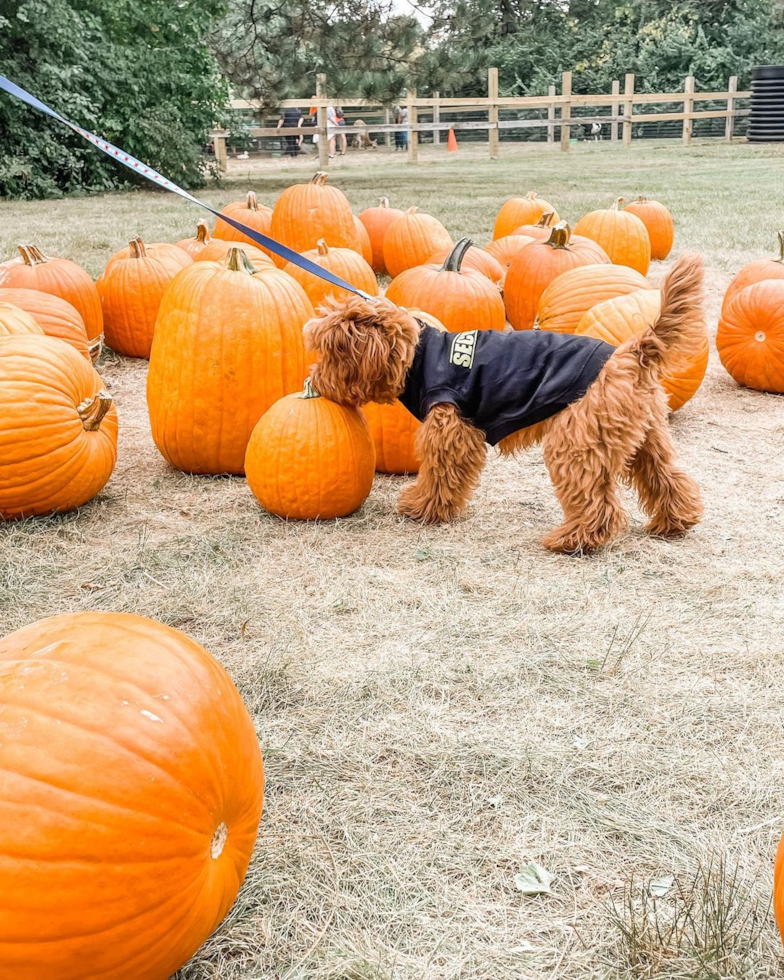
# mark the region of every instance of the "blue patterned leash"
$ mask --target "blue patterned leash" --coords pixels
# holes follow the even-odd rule
[[[375,298],[281,243],[249,227],[203,202],[149,166],[138,160],[120,148],[74,124],[4,76],[0,75],[0,89],[68,127],[116,161],[155,184],[210,212],[258,244],[291,263],[339,288],[347,290],[365,299],[371,300]]]

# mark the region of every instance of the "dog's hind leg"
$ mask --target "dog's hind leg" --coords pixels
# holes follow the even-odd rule
[[[703,507],[698,486],[695,481],[676,466],[674,449],[667,419],[663,393],[652,408],[653,423],[645,440],[631,461],[629,472],[629,478],[639,497],[642,508],[651,519],[645,529],[654,536],[671,537],[683,535],[698,523],[703,513]]]
[[[408,518],[426,523],[441,523],[451,521],[462,513],[478,483],[486,461],[487,448],[483,432],[465,423],[454,404],[442,404],[435,406],[424,421],[417,434],[415,448],[422,462],[416,481],[400,493],[397,511]]]

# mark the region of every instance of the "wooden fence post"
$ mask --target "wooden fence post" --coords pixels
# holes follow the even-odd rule
[[[327,119],[327,108],[320,106],[317,110],[318,152],[319,160],[319,169],[324,170],[328,168],[329,164],[329,139]],[[316,77],[316,96],[319,98],[326,98],[326,75],[320,72]]]
[[[490,159],[498,159],[499,155],[499,133],[498,124],[499,112],[497,101],[499,93],[498,84],[498,70],[495,66],[488,68],[488,122],[490,126],[488,133],[489,151]]]
[[[726,142],[731,142],[734,136],[735,108],[735,100],[731,94],[737,92],[738,86],[738,76],[731,76],[729,80],[728,91],[730,94],[727,101],[727,110],[728,114],[726,119],[725,138]]]
[[[619,115],[620,107],[618,97],[620,93],[620,84],[619,80],[614,80],[612,83],[612,95],[614,99],[611,105],[611,113],[614,117]],[[618,141],[618,121],[611,122],[611,141]]]
[[[440,145],[440,131],[437,127],[440,122],[439,92],[435,91],[433,95],[434,102],[433,107],[433,122],[434,126],[433,133],[433,145]]]
[[[561,120],[569,119],[571,114],[571,106],[570,99],[572,92],[572,72],[569,71],[562,74],[562,81],[561,94],[568,100],[561,104],[561,109],[560,116]],[[560,129],[560,147],[562,151],[569,151],[570,130],[570,126],[561,124]]]
[[[412,89],[407,89],[408,128],[408,161],[411,163],[416,163],[418,159],[418,133],[415,128],[418,122],[418,111],[414,101],[416,98],[416,91]]]
[[[391,147],[392,143],[392,133],[388,131],[384,133],[384,142],[386,147]],[[386,126],[390,125],[390,111],[387,107],[384,110],[384,125]]]
[[[227,172],[227,139],[228,131],[222,130],[212,132],[214,153],[217,166],[222,173]]]
[[[684,93],[686,97],[684,99],[684,112],[685,116],[683,121],[682,138],[683,143],[687,145],[691,143],[693,127],[693,121],[690,115],[693,113],[694,101],[689,96],[695,92],[695,81],[694,76],[690,75],[685,79]]]
[[[635,76],[632,72],[625,75],[624,92],[624,120],[622,129],[623,135],[623,145],[630,148],[632,140],[632,124],[631,117],[633,113],[633,99],[635,84]]]
[[[548,122],[553,124],[547,126],[547,143],[554,143],[555,139],[555,128],[554,123],[556,116],[556,107],[554,102],[551,102],[548,106]],[[548,95],[553,98],[556,94],[556,89],[555,85],[550,85],[548,88]]]

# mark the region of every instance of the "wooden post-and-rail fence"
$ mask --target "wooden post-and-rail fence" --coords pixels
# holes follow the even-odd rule
[[[502,97],[498,95],[498,70],[488,69],[488,96],[472,98],[443,98],[436,92],[432,98],[419,98],[414,90],[409,89],[403,102],[408,110],[408,121],[402,125],[391,122],[389,108],[364,99],[340,99],[343,108],[372,110],[383,114],[384,122],[379,124],[328,126],[326,108],[337,100],[329,99],[326,75],[317,75],[317,96],[308,100],[284,100],[280,107],[316,108],[319,166],[324,170],[329,164],[329,139],[337,134],[383,135],[388,147],[393,133],[407,132],[408,161],[417,162],[420,133],[432,133],[434,143],[440,143],[440,134],[451,129],[455,131],[487,130],[490,158],[497,159],[500,152],[500,134],[503,129],[530,129],[546,127],[548,143],[555,143],[557,128],[561,151],[569,151],[572,128],[594,123],[609,124],[610,140],[631,146],[634,124],[683,121],[682,142],[690,144],[695,120],[721,118],[726,120],[724,140],[733,140],[735,119],[750,114],[750,108],[738,108],[737,101],[750,99],[751,92],[737,90],[737,76],[730,77],[727,92],[696,92],[694,75],[686,77],[683,92],[653,93],[636,93],[634,74],[626,74],[622,92],[619,81],[614,81],[610,94],[575,94],[572,90],[572,72],[563,72],[560,95],[552,85],[546,96]],[[312,128],[250,126],[242,130],[247,136],[257,137],[303,136],[312,132]],[[227,164],[226,143],[229,131],[217,128],[211,134],[219,167],[225,171]],[[546,111],[546,118],[500,118],[501,111]],[[657,112],[635,112],[635,106],[682,104],[681,111]],[[250,110],[262,108],[258,101],[234,100],[230,104],[231,110]],[[477,113],[481,119],[444,121],[442,113]],[[608,114],[574,115],[575,108],[609,108]],[[699,111],[701,102],[726,102],[726,108]],[[420,113],[430,112],[432,121],[420,121]]]

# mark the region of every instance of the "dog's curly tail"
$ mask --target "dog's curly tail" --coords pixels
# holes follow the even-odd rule
[[[679,258],[667,274],[661,286],[661,306],[659,316],[652,326],[640,336],[638,349],[643,363],[655,364],[661,367],[697,352],[705,343],[706,329],[703,311],[703,263],[700,253],[689,253]]]

